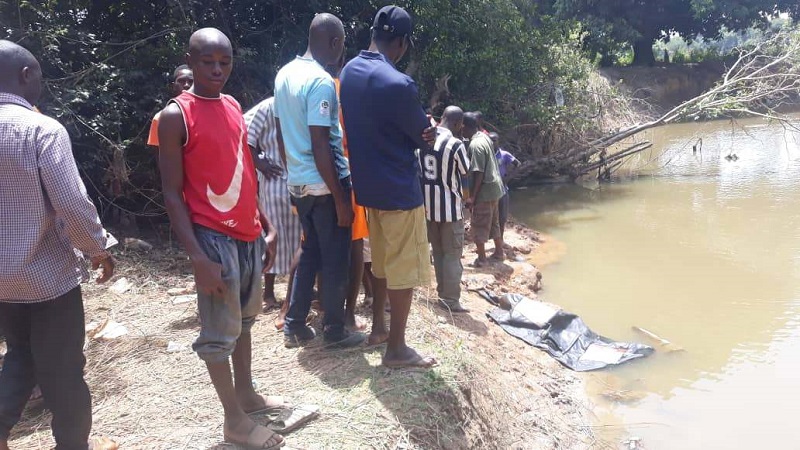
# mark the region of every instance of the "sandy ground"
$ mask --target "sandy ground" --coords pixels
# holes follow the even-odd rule
[[[596,442],[590,424],[590,409],[581,380],[544,354],[505,333],[485,316],[493,306],[465,289],[487,287],[495,292],[515,292],[533,296],[537,269],[527,261],[535,258],[539,235],[519,225],[511,225],[506,237],[515,259],[476,270],[467,265],[475,259],[474,244],[465,247],[464,304],[473,310],[470,314],[452,315],[435,304],[435,286],[417,291],[408,328],[408,342],[422,351],[435,354],[441,364],[432,370],[388,370],[380,365],[381,348],[332,351],[317,343],[303,349],[285,349],[273,325],[275,310],[263,314],[253,330],[253,371],[259,392],[285,395],[293,402],[320,405],[321,417],[286,438],[290,447],[312,449],[435,449],[531,449],[592,448],[605,445]],[[87,350],[87,379],[94,397],[94,434],[112,437],[125,449],[234,449],[222,441],[222,413],[203,365],[190,349],[198,327],[195,302],[178,303],[166,291],[190,285],[192,278],[189,262],[181,250],[166,244],[149,251],[118,248],[118,273],[109,285],[85,284],[86,323],[113,320],[125,326],[129,333],[114,339],[89,339]],[[11,449],[51,449],[48,412],[40,407],[29,408],[12,434]],[[111,283],[125,277],[132,287],[121,295],[110,290]],[[285,279],[276,287],[279,299],[285,294]],[[369,317],[369,311],[360,310],[362,317]]]

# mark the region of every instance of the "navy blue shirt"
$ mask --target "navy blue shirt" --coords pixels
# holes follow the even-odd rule
[[[429,147],[422,138],[423,131],[430,125],[420,102],[416,85],[412,79],[399,71],[380,53],[363,51],[346,65],[340,76],[341,86],[340,97],[348,146],[353,187],[358,205],[383,210],[409,210],[423,205],[423,199],[419,178],[419,164],[414,150]]]

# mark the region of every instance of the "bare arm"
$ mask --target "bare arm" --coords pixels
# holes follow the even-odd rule
[[[272,161],[271,159],[263,158],[259,157],[260,152],[252,146],[248,144],[254,165],[258,172],[260,172],[269,180],[279,177],[283,174],[283,169]]]
[[[515,156],[511,155],[512,160],[511,162],[511,166],[512,166],[507,172],[505,177],[503,177],[503,181],[506,182],[515,173],[521,165],[521,162]]]
[[[336,207],[339,226],[344,227],[351,226],[353,221],[353,215],[351,199],[346,194],[340,183],[332,151],[330,145],[330,127],[314,126],[309,126],[312,146],[312,151],[314,158],[316,167],[333,196]]]
[[[483,183],[484,177],[484,172],[474,171],[472,174],[473,178],[472,183],[472,191],[468,203],[470,206],[475,203],[475,200],[478,196]]]
[[[285,149],[280,123],[280,120],[276,117],[275,119],[277,135],[276,138],[278,144],[279,152],[281,159],[283,163],[284,167],[288,167]]]
[[[267,108],[259,107],[254,114],[248,113],[244,115],[247,128],[247,139],[253,162],[257,171],[261,173],[269,180],[282,176],[283,170],[271,159],[259,157],[260,153],[258,148],[258,144],[271,130],[268,126],[268,114],[271,114]]]
[[[266,234],[267,251],[262,273],[267,273],[274,265],[277,254],[277,229],[272,224],[262,207],[261,203],[258,201],[258,207],[259,217],[262,227]]]
[[[425,112],[419,100],[419,96],[417,86],[413,81],[408,84],[395,86],[394,88],[399,90],[395,97],[399,99],[397,104],[393,105],[396,115],[396,123],[408,138],[414,141],[416,148],[427,148],[434,145],[436,138],[436,126],[431,126],[430,118]]]
[[[159,124],[159,166],[161,173],[163,196],[172,227],[187,252],[192,263],[198,288],[209,293],[222,293],[225,289],[221,276],[221,265],[210,260],[200,246],[195,236],[188,209],[183,198],[183,182],[184,178],[183,159],[183,144],[186,139],[185,125],[180,108],[174,103],[169,105],[162,111]]]

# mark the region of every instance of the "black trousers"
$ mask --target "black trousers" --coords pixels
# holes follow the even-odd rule
[[[80,286],[64,295],[49,301],[31,304],[0,302],[0,328],[5,336],[8,348],[0,378],[0,439],[7,439],[12,428],[18,421],[36,383],[40,386],[46,405],[52,413],[52,430],[56,443],[56,450],[87,450],[92,420],[90,393],[84,379],[85,358],[83,352],[85,329],[83,304]]]

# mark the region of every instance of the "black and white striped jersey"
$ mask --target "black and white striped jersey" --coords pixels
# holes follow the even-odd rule
[[[469,161],[466,148],[461,139],[454,137],[451,131],[440,126],[437,130],[437,137],[433,147],[419,150],[419,156],[421,171],[421,177],[427,220],[437,222],[453,222],[463,219],[462,185],[461,176],[467,174],[469,169]]]

